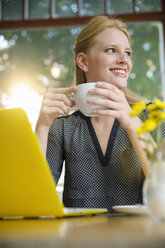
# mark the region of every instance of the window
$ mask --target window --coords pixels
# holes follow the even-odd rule
[[[28,3],[29,3],[28,5],[29,19],[34,19],[45,18],[49,18],[49,0],[45,0],[39,1],[29,0]]]
[[[16,0],[10,1],[12,0],[6,1],[8,0],[4,0],[2,1],[1,2],[1,14],[2,20],[21,20],[22,18],[22,10],[23,6],[21,1],[20,0]]]
[[[39,19],[43,18],[47,19],[51,18],[78,16],[87,16],[105,14],[121,14],[141,12],[162,12],[162,1],[160,0],[100,0],[43,0],[0,0],[1,20],[11,20],[34,19]]]
[[[159,0],[136,0],[136,6],[135,8],[136,12],[145,12],[160,11],[161,9],[161,1]]]
[[[54,17],[60,17],[73,16],[77,16],[78,8],[78,7],[75,0],[69,0],[71,1],[66,0],[60,1],[62,0],[58,0],[54,2],[53,9]]]
[[[91,16],[99,14],[122,13],[117,15],[127,22],[133,41],[133,69],[129,81],[129,88],[150,99],[156,97],[165,98],[163,89],[165,84],[164,79],[164,52],[163,27],[164,23],[162,17],[163,13],[161,1],[157,0],[125,0],[121,1],[115,0],[98,1],[98,4],[92,5],[96,1],[79,0],[43,0],[33,1],[1,0],[1,16],[0,27],[1,31],[0,36],[0,75],[1,79],[0,90],[0,107],[23,107],[26,111],[33,126],[35,126],[42,100],[42,96],[46,87],[55,86],[70,86],[73,82],[73,71],[74,67],[73,60],[73,48],[75,38],[80,31],[83,25]],[[146,16],[151,21],[145,20]]]
[[[104,14],[104,1],[102,0],[98,0],[92,1],[94,0],[82,0],[80,5],[80,15],[83,16],[87,16],[100,15]]]
[[[162,24],[159,22],[142,22],[138,23],[129,23],[128,25],[131,35],[133,42],[132,46],[133,50],[133,58],[132,56],[133,63],[133,67],[132,71],[130,75],[129,84],[128,83],[129,88],[143,96],[151,100],[156,97],[163,98],[162,92],[163,70],[162,65],[164,57],[162,52],[163,34]]]
[[[132,1],[130,0],[126,0],[122,1],[122,5],[120,0],[109,0],[108,3],[108,13],[111,14],[128,13],[132,13],[133,11]]]
[[[24,30],[3,32],[0,36],[0,66],[1,84],[0,88],[1,96],[1,105],[17,107],[20,105],[29,113],[34,111],[34,106],[33,98],[37,97],[37,104],[40,103],[35,112],[39,111],[41,102],[39,101],[46,87],[70,86],[73,82],[73,46],[75,38],[80,31],[80,27],[74,27],[67,27],[53,28],[41,30]],[[13,93],[17,94],[17,99],[12,97]],[[29,93],[27,95],[22,91],[24,90]],[[19,91],[24,97],[18,95]],[[30,96],[30,92],[36,93]],[[32,99],[29,102],[29,97]],[[14,100],[16,100],[14,105]],[[29,109],[31,105],[31,110]]]

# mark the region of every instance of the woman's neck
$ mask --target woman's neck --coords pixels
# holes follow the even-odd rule
[[[93,116],[95,117],[91,117],[91,121],[97,124],[102,124],[106,126],[112,123],[113,123],[115,118],[114,117],[104,116]]]

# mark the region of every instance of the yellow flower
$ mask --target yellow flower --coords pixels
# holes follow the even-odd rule
[[[155,119],[155,122],[157,120],[159,122],[165,120],[165,112],[163,112],[159,110],[155,111],[153,111],[149,113],[148,118],[149,119]]]
[[[152,111],[158,109],[164,109],[165,107],[165,102],[162,101],[158,99],[155,99],[154,102],[155,103],[153,103],[149,105],[148,105],[147,109],[150,111]]]
[[[134,116],[138,115],[146,108],[147,102],[148,101],[142,101],[137,103],[136,103],[132,106],[132,110],[130,114],[130,116]]]
[[[131,116],[139,115],[143,110],[147,109],[149,113],[148,114],[147,118],[142,124],[139,128],[136,129],[136,132],[138,136],[139,136],[144,133],[154,131],[163,121],[165,124],[165,102],[162,101],[158,99],[155,99],[153,103],[148,105],[147,104],[145,101],[137,103],[132,106],[132,111],[130,115]],[[151,140],[147,140],[142,137],[140,137],[140,139],[152,145],[153,145],[153,151],[152,153],[146,146],[145,150],[148,158],[151,158],[156,148],[155,145],[152,144],[154,143],[149,141]],[[163,139],[162,141],[161,127],[156,130],[156,142],[158,145],[158,146],[162,143]]]
[[[137,129],[136,131],[138,135],[139,135],[146,132],[151,131],[152,131],[156,128],[158,124],[157,121],[156,121],[153,119],[147,119],[147,120],[143,122],[142,126],[138,128]]]
[[[148,115],[148,119],[144,121],[140,127],[136,130],[137,134],[139,135],[143,133],[153,131],[161,122],[165,121],[165,112],[163,111],[165,108],[165,102],[162,101],[158,99],[155,99],[153,103],[148,105],[147,106],[147,101],[138,102],[132,106],[132,110],[130,116],[132,116],[139,115],[144,109],[148,109],[149,113]]]

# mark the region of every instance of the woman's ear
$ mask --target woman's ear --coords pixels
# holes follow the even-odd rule
[[[88,72],[87,62],[86,59],[86,55],[83,53],[78,53],[77,58],[76,56],[76,60],[77,64],[82,71],[87,72]]]

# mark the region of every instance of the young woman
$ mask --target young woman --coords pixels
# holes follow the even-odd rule
[[[89,99],[89,103],[108,107],[106,110],[97,110],[93,111],[99,116],[93,117],[86,117],[79,110],[68,116],[68,108],[74,104],[68,96],[68,94],[76,92],[76,86],[64,88],[52,88],[48,90],[44,97],[36,129],[40,143],[49,163],[54,178],[57,184],[61,174],[62,168],[65,160],[65,176],[63,200],[66,207],[78,207],[107,208],[112,212],[112,206],[116,205],[135,204],[142,203],[142,188],[144,176],[148,173],[149,164],[144,149],[145,144],[139,140],[136,134],[136,130],[141,124],[141,120],[137,117],[130,117],[131,108],[130,105],[135,100],[133,95],[129,95],[128,91],[126,90],[128,78],[132,69],[130,37],[125,24],[119,20],[103,16],[96,16],[81,31],[76,40],[74,52],[75,52],[75,80],[77,84],[96,81],[98,86],[89,92],[91,96],[95,94],[102,96],[106,96],[107,100]]]

